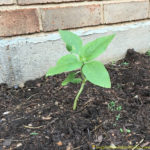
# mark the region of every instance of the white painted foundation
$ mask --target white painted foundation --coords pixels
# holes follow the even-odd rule
[[[68,53],[65,49],[65,45],[61,39],[58,33],[41,34],[33,35],[22,37],[16,37],[5,39],[0,39],[0,83],[6,83],[11,86],[21,84],[28,80],[35,79],[40,77],[44,75],[50,67],[55,65],[55,64],[59,58]],[[83,39],[84,43],[86,43],[95,39],[102,36],[111,34],[115,33],[116,37],[109,46],[106,52],[105,52],[97,59],[104,63],[108,63],[112,61],[121,59],[125,56],[127,49],[132,48],[139,52],[143,53],[150,49],[150,20],[146,21],[122,24],[108,26],[103,26],[91,28],[86,28],[73,31]]]

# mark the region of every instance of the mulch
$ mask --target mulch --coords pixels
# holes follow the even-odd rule
[[[106,66],[110,74],[112,83],[112,88],[110,89],[101,88],[88,82],[86,85],[84,90],[80,97],[76,111],[72,111],[73,101],[80,87],[80,84],[70,84],[66,86],[61,86],[61,82],[66,78],[67,74],[58,75],[53,77],[44,77],[31,81],[26,82],[24,87],[20,89],[17,85],[11,88],[4,84],[0,84],[0,150],[90,150],[94,149],[94,144],[97,149],[107,149],[116,148],[123,145],[123,149],[136,149],[140,147],[140,150],[148,148],[150,149],[150,56],[144,54],[140,54],[130,49],[127,53],[124,59]],[[121,107],[121,111],[117,109]]]

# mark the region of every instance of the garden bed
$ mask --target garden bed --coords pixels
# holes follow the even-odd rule
[[[94,85],[90,83],[87,83],[83,92],[80,97],[77,108],[77,111],[72,111],[73,101],[81,85],[71,84],[64,87],[60,85],[66,75],[65,74],[47,78],[43,77],[33,81],[26,82],[24,88],[19,88],[16,86],[12,88],[9,88],[5,85],[0,85],[0,150],[4,149],[19,150],[85,150],[92,149],[92,145],[96,145],[100,150],[100,146],[112,146],[109,148],[117,146],[125,146],[124,149],[130,149],[126,146],[130,146],[134,149],[139,146],[145,148],[150,147],[150,56],[137,53],[131,50],[129,50],[124,60],[106,66],[110,74],[112,83],[112,89],[105,89]]]

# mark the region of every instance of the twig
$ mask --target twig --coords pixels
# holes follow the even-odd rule
[[[24,125],[24,128],[34,129],[38,129],[43,127],[44,126],[32,127],[33,126],[28,126]]]
[[[96,125],[95,129],[94,129],[90,132],[93,132],[97,130],[97,129],[101,127],[101,124],[97,126]]]
[[[27,98],[26,100],[29,100],[36,95],[40,93],[36,93],[32,95]]]
[[[76,150],[81,148],[82,146],[83,145],[79,146],[75,148],[72,149],[75,150]]]
[[[136,146],[131,149],[134,150],[145,140],[143,138]]]

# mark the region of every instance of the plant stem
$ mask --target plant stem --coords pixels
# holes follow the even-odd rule
[[[80,89],[77,95],[76,96],[75,100],[74,101],[73,110],[76,110],[77,104],[77,100],[78,102],[79,97],[81,94],[84,88],[86,81],[86,79],[83,79],[82,82]]]

